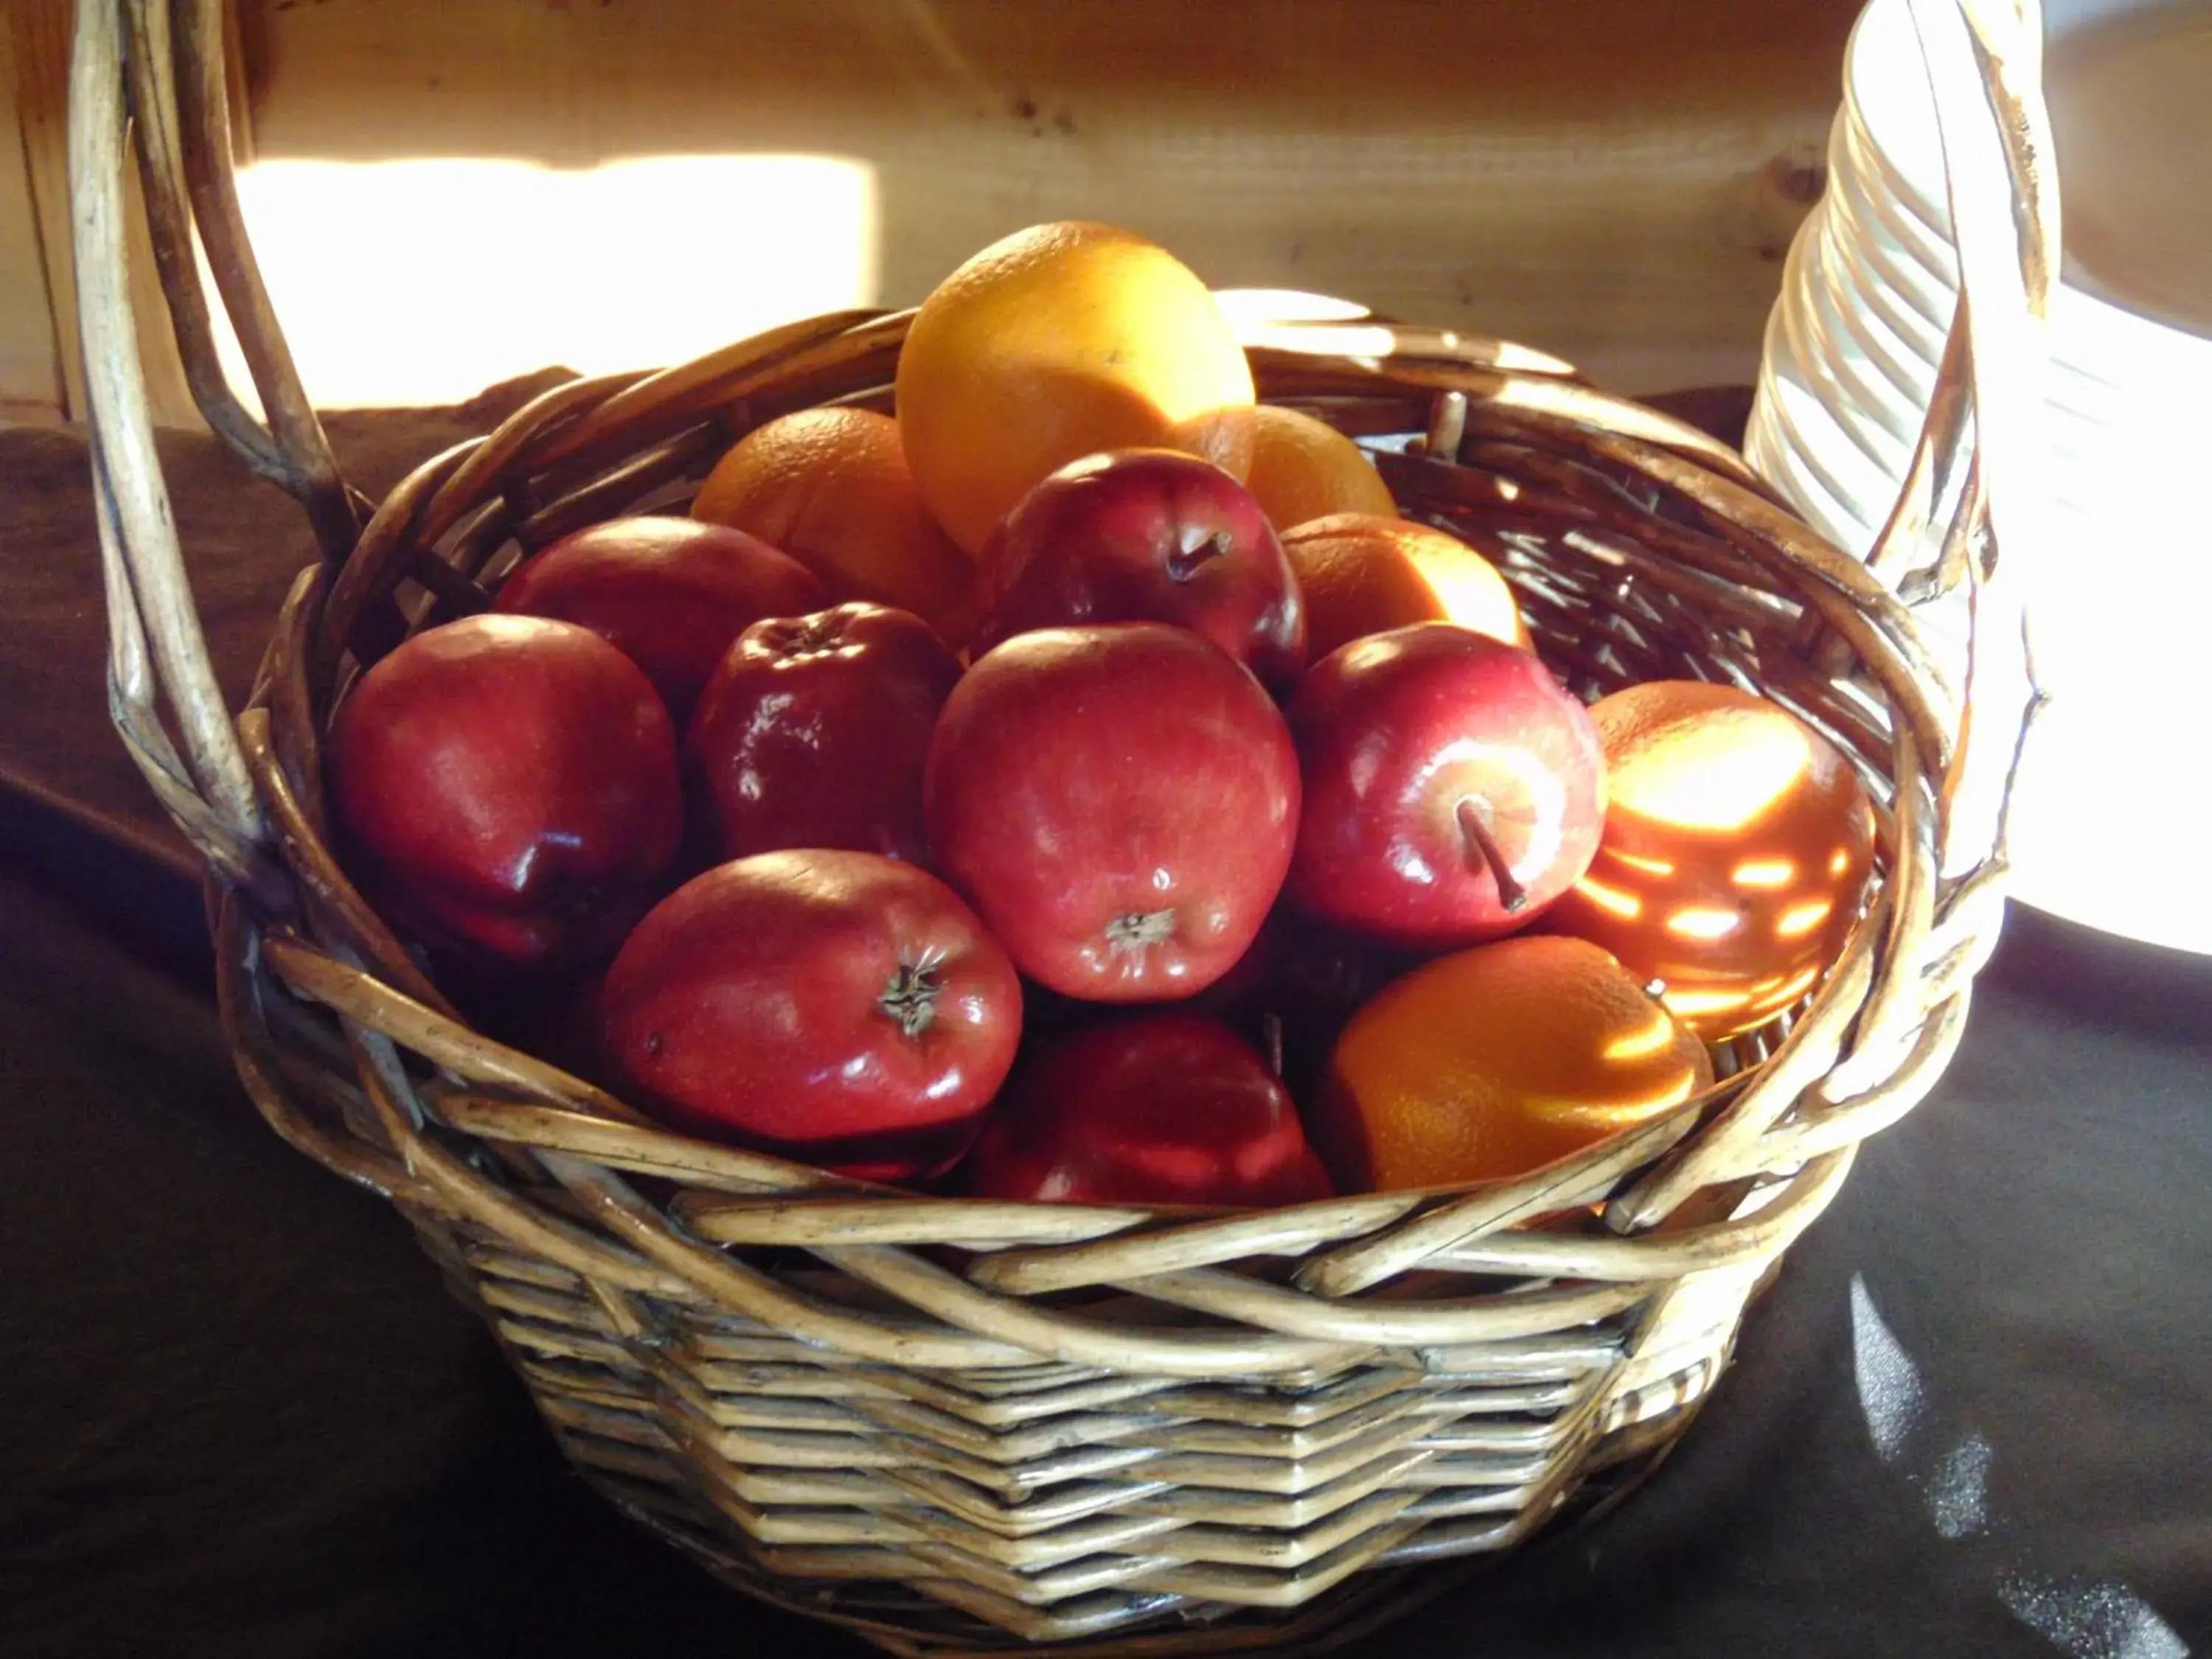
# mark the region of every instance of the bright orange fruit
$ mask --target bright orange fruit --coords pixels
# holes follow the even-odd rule
[[[1648,1121],[1711,1085],[1709,1054],[1607,952],[1579,939],[1523,934],[1434,959],[1390,984],[1358,1011],[1339,1037],[1311,1127],[1343,1191],[1419,1188],[1514,1178]]]
[[[902,608],[921,615],[957,649],[968,645],[976,623],[978,605],[973,562],[945,534],[921,501],[903,453],[897,423],[886,415],[857,408],[820,408],[776,417],[745,435],[710,472],[691,506],[694,519],[734,526],[759,537],[806,566],[820,578],[831,605],[858,599]]]
[[[1310,660],[1315,661],[1354,639],[1419,622],[1443,619],[1525,648],[1530,641],[1511,590],[1493,564],[1474,547],[1451,534],[1409,520],[1344,512],[1294,526],[1280,537],[1299,581],[1307,611]]]
[[[1005,513],[1034,484],[1066,463],[1102,450],[1158,446],[1198,453],[1244,478],[1251,456],[1254,390],[1249,365],[1229,323],[1201,280],[1164,250],[1127,230],[1082,222],[1033,226],[981,251],[945,279],[923,302],[908,330],[896,378],[895,398],[907,456],[923,499],[953,540],[974,555]]]
[[[1778,704],[1735,687],[1695,681],[1663,681],[1635,685],[1602,699],[1589,710],[1605,746],[1609,804],[1600,849],[1584,877],[1547,914],[1546,925],[1603,945],[1642,979],[1663,981],[1663,1001],[1686,1026],[1711,1042],[1759,1026],[1802,998],[1840,952],[1857,914],[1872,863],[1875,820],[1859,776],[1834,746]]]
[[[1355,442],[1326,422],[1297,410],[1267,404],[1255,410],[1252,459],[1245,482],[1279,532],[1330,514],[1349,512],[1395,519],[1397,506],[1378,472]]]

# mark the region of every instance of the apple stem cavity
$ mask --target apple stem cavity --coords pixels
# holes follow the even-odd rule
[[[904,1036],[910,1039],[919,1037],[932,1024],[941,988],[933,965],[901,963],[878,1000],[878,1006],[898,1024]]]
[[[1506,915],[1515,915],[1526,907],[1529,897],[1525,888],[1514,878],[1504,854],[1485,823],[1479,803],[1470,796],[1457,802],[1455,816],[1468,848],[1470,863],[1489,869],[1493,878],[1500,903]]]
[[[1227,555],[1233,550],[1234,541],[1229,532],[1223,530],[1200,540],[1194,545],[1180,547],[1170,555],[1166,562],[1166,571],[1172,581],[1185,582],[1190,580],[1202,566],[1212,558]]]
[[[1173,936],[1176,914],[1172,908],[1146,913],[1127,913],[1110,920],[1104,930],[1109,950],[1115,952],[1141,951],[1155,945],[1164,944]]]

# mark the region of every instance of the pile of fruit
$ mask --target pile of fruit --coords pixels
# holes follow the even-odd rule
[[[327,787],[347,867],[473,1019],[600,1081],[673,1127],[865,1177],[997,1199],[1252,1206],[1514,1176],[1667,1111],[1711,1085],[1711,1045],[1771,1021],[1812,989],[1859,914],[1874,854],[1872,809],[1850,763],[1796,717],[1747,690],[1690,680],[1636,684],[1584,707],[1540,659],[1498,562],[1463,538],[1402,519],[1363,450],[1310,415],[1256,404],[1248,361],[1207,289],[1164,251],[1124,231],[1064,223],[1009,237],[948,277],[911,321],[889,416],[854,405],[789,414],[748,433],[711,471],[685,518],[633,516],[578,532],[520,563],[485,613],[421,631],[361,674],[338,707],[327,747]]]

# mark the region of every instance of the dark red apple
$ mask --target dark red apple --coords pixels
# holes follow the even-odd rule
[[[1242,1028],[1255,1013],[1273,1013],[1296,1025],[1344,1021],[1366,1000],[1420,959],[1415,955],[1316,919],[1285,899],[1276,904],[1254,942],[1229,973],[1200,995],[1195,1005]]]
[[[1021,634],[982,657],[951,692],[933,741],[925,781],[925,817],[936,867],[973,902],[1022,970],[1055,991],[1094,1001],[1164,1000],[1192,995],[1224,974],[1251,942],[1282,884],[1297,828],[1299,793],[1296,757],[1280,714],[1253,676],[1199,635],[1167,624],[1137,623]]]
[[[1221,468],[1193,455],[1158,449],[1129,449],[1092,455],[1071,463],[1039,483],[1008,513],[978,560],[987,599],[978,650],[1033,629],[1132,621],[1168,622],[1201,633],[1279,691],[1287,690],[1305,665],[1305,620],[1296,575],[1272,526],[1251,491]]]
[[[1284,899],[1279,902],[1252,945],[1229,973],[1194,1000],[1191,1006],[1216,1016],[1269,1056],[1297,1098],[1305,1098],[1308,1084],[1317,1081],[1339,1033],[1359,1006],[1422,959],[1419,956],[1320,921]]]
[[[1410,948],[1440,951],[1498,937],[1532,921],[1583,873],[1595,852],[1605,812],[1601,744],[1589,716],[1534,654],[1451,623],[1436,621],[1390,630],[1343,646],[1309,672],[1289,710],[1304,772],[1305,799],[1289,890],[1296,902],[1322,919]]]
[[[807,850],[764,854],[723,865],[689,882],[646,915],[617,957],[599,995],[605,1051],[632,1090],[635,1103],[689,1133],[761,1148],[856,1176],[896,1182],[941,1173],[969,1148],[981,1113],[1010,1070],[1020,1037],[1021,987],[1011,963],[965,903],[941,882],[912,865],[860,851]]]
[[[848,848],[920,860],[925,851],[921,799],[923,769],[939,710],[963,672],[957,657],[928,624],[911,612],[854,602],[805,617],[774,618],[755,623],[732,645],[700,699],[687,741],[686,760],[711,840],[725,859],[789,848]]]
[[[738,530],[684,519],[647,515],[611,520],[580,530],[551,544],[518,568],[500,587],[495,610],[573,622],[602,636],[636,662],[659,691],[680,732],[700,692],[733,640],[757,619],[813,611],[824,603],[824,592],[814,573],[763,540]]]
[[[339,708],[330,737],[325,772],[332,807],[374,898],[401,929],[515,967],[559,969],[602,961],[656,896],[679,847],[683,813],[674,736],[665,708],[640,668],[611,645],[580,626],[523,616],[475,616],[416,635],[369,668]]]
[[[1024,1059],[992,1112],[958,1182],[971,1194],[1007,1200],[1123,1205],[1279,1206],[1328,1197],[1334,1188],[1308,1140],[1291,1096],[1254,1050],[1214,1018],[1185,1010],[1165,1010],[1119,1017],[1046,1044]]]

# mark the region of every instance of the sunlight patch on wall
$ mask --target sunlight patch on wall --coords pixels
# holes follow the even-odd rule
[[[325,409],[459,402],[500,380],[558,364],[586,374],[667,365],[799,317],[877,301],[880,267],[877,178],[867,163],[830,155],[641,156],[573,171],[508,160],[430,158],[365,162],[270,159],[240,173],[242,210],[276,312],[312,401]],[[244,362],[233,341],[224,355],[234,384],[248,393]]]

